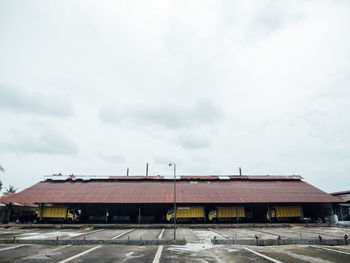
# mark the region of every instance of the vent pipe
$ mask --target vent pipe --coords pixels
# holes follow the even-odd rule
[[[129,176],[129,166],[127,169],[127,176]]]
[[[239,169],[239,175],[242,176],[242,171],[240,166]]]
[[[148,174],[149,164],[147,162],[146,167],[146,176],[148,176]]]

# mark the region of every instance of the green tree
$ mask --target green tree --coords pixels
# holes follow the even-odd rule
[[[11,185],[9,185],[9,187],[4,189],[7,190],[3,193],[6,195],[10,193],[16,193],[16,192],[18,189]]]

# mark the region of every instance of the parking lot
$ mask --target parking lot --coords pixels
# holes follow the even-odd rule
[[[212,238],[235,240],[255,240],[258,236],[261,240],[274,239],[279,236],[283,239],[295,240],[303,238],[318,239],[320,235],[325,239],[340,239],[350,234],[350,228],[324,227],[305,227],[304,226],[263,228],[190,228],[180,226],[177,230],[177,238],[186,240],[186,245],[150,245],[144,246],[107,244],[81,245],[59,245],[35,244],[29,243],[33,240],[102,240],[167,240],[173,238],[173,228],[151,228],[95,229],[91,228],[79,229],[21,229],[20,227],[0,228],[0,240],[20,240],[25,243],[0,245],[0,262],[140,262],[266,262],[321,262],[325,263],[332,262],[350,262],[350,246],[295,245],[275,246],[258,246],[229,244],[221,245],[215,245],[211,242]]]

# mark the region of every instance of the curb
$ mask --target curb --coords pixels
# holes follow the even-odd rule
[[[6,228],[15,227],[26,229],[48,228],[49,229],[77,229],[91,227],[89,228],[100,229],[100,228],[107,229],[115,229],[138,228],[144,228],[148,229],[157,228],[173,228],[173,224],[167,223],[169,224],[88,224],[90,223],[82,224],[11,224],[0,224],[0,227]],[[199,228],[263,228],[286,227],[298,226],[311,227],[347,227],[341,225],[321,223],[322,224],[314,223],[307,223],[309,224],[301,223],[248,223],[230,224],[225,223],[221,224],[178,224],[178,227]]]
[[[6,240],[0,240],[0,244],[32,244],[55,245],[94,245],[98,244],[115,245],[135,245],[139,246],[156,245],[185,245],[187,241],[183,240],[145,240],[33,240],[35,239],[30,240],[12,239]]]
[[[268,246],[291,245],[319,245],[334,246],[347,245],[347,242],[343,239],[287,239],[271,239],[255,240],[251,239],[249,240],[221,239],[212,239],[211,242],[215,245],[238,245],[261,246]]]

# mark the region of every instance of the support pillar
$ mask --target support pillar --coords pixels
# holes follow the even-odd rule
[[[139,206],[138,209],[138,223],[141,223],[141,206]]]
[[[106,215],[105,222],[108,223],[108,215],[109,217],[108,207],[106,207]]]
[[[11,215],[12,211],[12,205],[11,203],[7,205],[7,210],[4,221],[6,223],[8,223],[10,220]]]
[[[343,206],[339,206],[340,215],[341,221],[344,221],[343,212]]]
[[[304,218],[303,206],[300,205],[301,213],[301,220],[305,219]]]
[[[42,204],[44,203],[40,204],[40,216],[39,221],[41,224],[43,216],[44,204]]]
[[[268,206],[267,214],[267,218],[270,223],[272,219],[272,212],[270,206]]]

